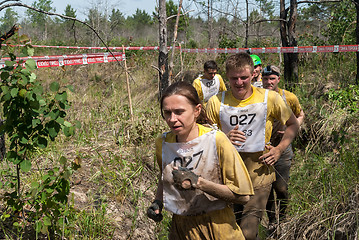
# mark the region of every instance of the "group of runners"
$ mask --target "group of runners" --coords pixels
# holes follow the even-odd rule
[[[304,113],[296,96],[292,93],[278,87],[280,79],[280,69],[272,64],[263,68],[259,56],[246,53],[238,53],[228,57],[225,66],[229,87],[228,91],[221,76],[217,73],[218,69],[216,61],[207,61],[204,65],[203,75],[194,80],[193,85],[186,82],[177,82],[169,86],[162,95],[160,102],[161,113],[170,130],[156,139],[156,157],[160,173],[155,199],[147,211],[147,215],[157,222],[162,221],[162,208],[173,213],[169,239],[257,239],[260,222],[265,212],[268,212],[269,225],[274,224],[276,220],[274,206],[279,205],[279,219],[284,217],[288,199],[288,191],[289,171],[293,154],[291,143],[304,119]],[[277,204],[273,204],[275,191]]]

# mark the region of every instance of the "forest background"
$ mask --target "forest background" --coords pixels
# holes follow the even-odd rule
[[[22,78],[34,84],[36,78],[43,91],[33,88],[35,96],[45,93],[44,100],[58,104],[56,109],[50,108],[39,117],[41,123],[48,117],[53,120],[43,126],[47,131],[35,141],[32,135],[27,139],[14,137],[7,120],[2,130],[5,134],[7,149],[27,147],[26,154],[11,149],[1,163],[0,176],[0,239],[165,239],[171,217],[168,213],[159,225],[147,218],[145,213],[154,196],[158,172],[154,155],[154,139],[167,128],[160,116],[158,104],[158,55],[156,51],[126,51],[127,71],[123,64],[113,63],[41,69],[32,69],[30,61],[26,67],[31,73],[19,68]],[[356,52],[343,53],[303,53],[298,55],[298,82],[288,85],[298,97],[306,114],[306,119],[294,143],[295,153],[290,184],[291,199],[286,219],[277,224],[277,230],[271,233],[266,231],[266,221],[261,222],[261,239],[359,239],[359,177],[358,136],[359,88],[356,84]],[[298,46],[344,45],[356,44],[356,1],[309,2],[257,0],[244,2],[232,0],[203,1],[184,1],[176,42],[185,48],[225,47],[230,48],[245,47],[252,48],[281,46],[279,6],[283,3],[289,14],[293,2],[299,5],[294,34]],[[73,46],[104,46],[94,32],[83,24],[66,19],[50,16],[28,9],[21,15],[12,7],[0,8],[5,13],[0,20],[2,33],[9,31],[14,24],[20,25],[19,36],[13,36],[8,43],[24,42],[26,34],[34,45]],[[138,9],[132,16],[126,16],[118,9],[99,1],[91,4],[83,21],[92,27],[108,46],[159,46],[158,12],[151,13]],[[174,52],[174,80],[192,81],[201,73],[205,60],[215,59],[220,67],[220,73],[224,76],[224,62],[228,54],[203,54]],[[17,77],[8,69],[3,69],[1,91],[2,119],[8,119],[9,109],[6,103],[29,100],[31,87],[26,84],[21,88],[18,80],[7,82],[9,76]],[[33,48],[27,44],[25,53],[32,55],[55,55],[89,53],[96,50],[84,50]],[[172,46],[178,4],[169,0],[166,4],[167,18],[168,46]],[[283,54],[260,54],[263,64],[284,65]],[[32,7],[50,12],[54,10],[51,0],[33,1]],[[2,56],[20,56],[24,51],[18,48],[2,47]],[[79,11],[68,4],[62,15],[76,18]],[[128,100],[127,73],[132,93],[133,115]],[[39,127],[35,116],[40,111],[38,106],[31,117],[31,128]],[[24,109],[18,112],[20,130],[22,117],[28,109]],[[289,82],[282,77],[281,86]],[[26,107],[33,108],[32,99]],[[8,91],[11,86],[18,90]],[[15,66],[8,62],[10,69]],[[51,92],[56,100],[51,100]]]

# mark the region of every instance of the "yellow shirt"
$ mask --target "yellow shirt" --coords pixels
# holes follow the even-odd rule
[[[279,91],[278,93],[282,96],[283,99],[283,90],[284,90],[285,100],[288,105],[291,109],[295,116],[298,117],[302,109],[298,99],[296,95],[292,92],[279,88],[278,87]]]
[[[194,216],[186,216],[174,215],[172,221],[172,226],[170,236],[175,236],[175,239],[194,239],[202,240],[204,235],[207,239],[228,239],[226,240],[239,239],[244,240],[242,232],[238,225],[236,223],[233,211],[229,205],[223,209],[210,212],[205,214]],[[233,192],[240,195],[253,195],[254,193],[250,177],[240,156],[226,136],[223,132],[219,131],[216,134],[216,143],[217,151],[223,182]],[[162,145],[163,137],[156,138],[156,152],[157,162],[160,168],[162,168]],[[164,141],[172,143],[176,142],[176,136],[172,133],[168,133]],[[213,129],[208,128],[198,124],[200,137]]]
[[[202,102],[203,102],[204,105],[204,107],[207,102],[204,101],[204,95],[202,90],[201,81],[203,78],[203,76],[200,76],[194,80],[193,85],[197,91],[199,97]],[[222,76],[218,74],[216,74],[215,77],[218,78],[220,83],[219,90],[215,95],[219,92],[226,91],[227,91],[227,89],[224,82]]]
[[[274,169],[271,167],[264,164],[258,159],[264,152],[248,153],[241,153],[240,154],[246,166],[251,178],[254,188],[266,185],[272,183],[275,179]],[[292,113],[291,109],[285,103],[280,95],[274,91],[268,91],[267,111],[267,115],[265,129],[265,141],[266,143],[270,141],[271,137],[274,120],[277,119],[283,124],[289,119]],[[251,86],[254,93],[248,98],[244,100],[239,100],[234,97],[231,91],[227,91],[224,101],[224,104],[230,106],[240,108],[252,104],[262,102],[264,101],[265,89],[255,87]],[[222,94],[218,94],[210,99],[206,107],[207,114],[210,120],[214,123],[221,129],[220,117],[219,116]]]
[[[298,117],[302,109],[298,99],[295,94],[289,91],[279,88],[278,92],[287,104],[291,109],[295,116]],[[282,138],[282,134],[279,134],[278,131],[284,131],[286,127],[282,124],[277,121],[274,122],[272,133],[271,142],[273,146],[277,146],[281,140]]]

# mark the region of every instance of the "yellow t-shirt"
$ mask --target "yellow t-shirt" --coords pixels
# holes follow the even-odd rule
[[[298,99],[295,94],[289,91],[279,88],[278,92],[287,104],[291,109],[295,116],[298,117],[302,109]],[[273,146],[277,146],[281,140],[283,134],[279,134],[278,131],[284,131],[286,127],[278,121],[274,121],[272,133],[271,142]],[[283,96],[284,93],[284,98]]]
[[[298,99],[296,95],[290,91],[284,90],[285,100],[288,105],[291,109],[295,116],[298,117],[302,109]],[[282,97],[283,99],[283,89],[279,88],[279,92],[278,92]]]
[[[203,75],[201,76],[200,76],[194,80],[193,85],[197,91],[198,95],[200,99],[203,102],[204,106],[207,102],[204,101],[204,95],[202,90],[201,81],[203,79]],[[218,78],[220,83],[219,90],[215,95],[219,92],[226,91],[227,91],[227,89],[224,82],[222,76],[216,73],[215,78]]]
[[[240,154],[246,166],[251,178],[254,188],[266,185],[272,183],[275,179],[274,169],[271,167],[264,164],[258,159],[264,152],[248,153],[241,152]],[[292,113],[291,109],[287,105],[279,94],[274,91],[268,91],[267,109],[267,113],[265,129],[265,141],[266,143],[270,141],[271,137],[274,120],[277,119],[283,124],[289,119]],[[264,101],[265,89],[255,87],[251,86],[254,93],[248,98],[244,100],[239,100],[234,97],[231,91],[227,91],[224,101],[224,104],[230,106],[240,108],[252,104],[262,102]],[[222,94],[218,94],[210,99],[206,107],[207,114],[210,120],[214,123],[221,129],[220,116],[219,116]]]
[[[210,212],[205,214],[194,216],[186,216],[174,215],[172,221],[172,226],[170,236],[182,236],[178,239],[203,239],[203,235],[208,239],[228,239],[226,240],[239,239],[244,240],[244,237],[240,228],[236,223],[233,211],[229,205],[223,209]],[[254,193],[250,177],[246,168],[240,156],[224,133],[220,131],[217,131],[216,136],[216,143],[217,151],[223,182],[233,192],[240,195],[253,195]],[[162,145],[163,139],[162,136],[156,139],[156,156],[159,167],[162,168]],[[176,142],[176,136],[171,132],[166,135],[165,141],[171,143]],[[200,136],[213,130],[198,124]]]

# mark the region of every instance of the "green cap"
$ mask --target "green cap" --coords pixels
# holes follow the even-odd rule
[[[250,55],[253,61],[254,65],[255,66],[263,64],[262,63],[260,58],[256,55]]]

